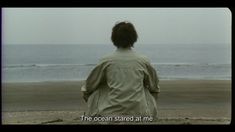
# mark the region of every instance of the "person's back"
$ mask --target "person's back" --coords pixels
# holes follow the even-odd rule
[[[157,112],[157,108],[156,101],[153,95],[160,92],[158,84],[158,78],[155,69],[151,65],[147,58],[143,56],[138,54],[130,48],[132,46],[126,47],[115,44],[118,48],[113,54],[106,57],[102,58],[98,65],[94,68],[89,76],[86,81],[86,85],[84,87],[86,90],[84,98],[88,101],[88,115],[93,116],[120,116],[124,115],[131,116],[149,116],[156,117]],[[114,36],[111,40],[115,41]],[[127,24],[126,22],[121,24]]]

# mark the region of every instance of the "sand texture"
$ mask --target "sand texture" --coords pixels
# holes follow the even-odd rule
[[[80,90],[81,85],[85,82],[82,81],[68,81],[64,82],[48,82],[16,83],[2,83],[2,123],[5,124],[90,124],[81,120],[80,116],[86,112],[87,108],[86,104],[82,98]],[[155,122],[144,123],[142,122],[136,124],[225,124],[229,124],[231,120],[231,81],[227,80],[164,80],[160,82],[161,92],[159,96],[158,105],[158,113],[159,119]],[[117,123],[120,124],[135,124],[137,123],[128,122],[123,123]]]

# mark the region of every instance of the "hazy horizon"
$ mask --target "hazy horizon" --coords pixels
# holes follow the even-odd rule
[[[136,45],[141,44],[231,44],[231,11],[227,8],[3,8],[2,13],[2,32],[3,44],[9,45],[16,44],[106,44],[112,44],[110,37],[112,28],[117,21],[129,21],[135,25],[139,38]]]

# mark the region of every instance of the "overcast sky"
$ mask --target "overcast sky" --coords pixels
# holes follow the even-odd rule
[[[216,44],[222,44],[227,43],[231,44],[231,11],[227,8],[3,8],[3,20],[2,24],[3,28],[3,44],[110,44],[111,29],[117,21],[129,21],[133,23],[139,35],[138,43],[147,44],[195,44],[199,43]]]

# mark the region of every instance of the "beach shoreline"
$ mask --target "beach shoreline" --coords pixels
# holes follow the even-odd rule
[[[86,112],[87,108],[86,104],[82,97],[80,88],[85,81],[61,81],[59,82],[38,82],[6,83],[2,83],[2,124],[85,124],[78,118]],[[158,121],[152,124],[229,124],[231,120],[231,80],[160,80],[161,94],[160,92],[158,103],[159,117]]]

